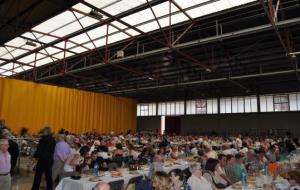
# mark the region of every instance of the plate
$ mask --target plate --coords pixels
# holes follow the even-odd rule
[[[234,189],[242,189],[242,185],[240,184],[233,184],[232,187]]]
[[[91,177],[90,176],[89,181],[94,182],[102,181],[101,180],[101,178],[97,176],[93,177]]]

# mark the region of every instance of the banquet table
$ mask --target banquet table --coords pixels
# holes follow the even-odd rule
[[[92,176],[86,176],[78,180],[74,180],[69,177],[65,178],[63,178],[55,189],[56,190],[91,190],[100,181],[96,182],[92,182],[88,179]],[[121,177],[111,177],[107,171],[105,176],[101,177],[101,181],[108,183],[115,181],[124,180],[124,184],[126,185],[131,178],[141,176],[148,175],[149,170],[138,170],[139,174],[130,174],[128,170],[124,170],[124,175]],[[187,162],[186,164],[179,165],[175,165],[168,167],[164,167],[164,171],[168,173],[169,172],[174,169],[186,169],[188,166]]]

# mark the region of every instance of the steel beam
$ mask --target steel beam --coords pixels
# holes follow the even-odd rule
[[[34,52],[37,52],[46,48],[54,45],[58,43],[63,41],[81,34],[84,33],[84,30],[79,30],[75,32],[65,36],[59,39],[53,41],[47,44],[35,49],[34,51],[26,53],[16,57],[16,60],[27,56]],[[129,10],[116,15],[117,18],[123,18],[127,16],[143,10],[148,8],[148,7],[147,3],[146,3],[139,6]],[[103,22],[99,22],[85,28],[85,31],[89,31],[96,28],[104,25],[113,21],[113,19],[107,19]],[[153,0],[149,3],[154,6],[162,3],[169,0]],[[9,62],[10,61],[7,61],[3,63],[5,64]],[[83,2],[85,1],[80,1]]]
[[[222,40],[226,40],[255,33],[263,32],[268,31],[273,29],[271,24],[267,24],[259,26],[231,32],[222,34],[221,35],[209,37],[178,44],[175,45],[175,48],[182,49],[189,48],[195,46],[207,44],[216,42]],[[117,59],[110,61],[110,64],[107,65],[103,64],[103,62],[82,68],[77,69],[69,71],[69,72],[74,73],[81,72],[86,70],[90,70],[114,64],[122,63],[123,62],[147,57],[165,53],[169,52],[171,50],[167,47],[163,47],[165,48],[161,48],[154,50],[129,56],[123,58]],[[282,28],[295,25],[300,24],[300,17],[298,18],[297,18],[281,21],[275,24],[278,28]],[[60,74],[50,76],[39,79],[40,80],[45,80],[53,78],[63,76]]]

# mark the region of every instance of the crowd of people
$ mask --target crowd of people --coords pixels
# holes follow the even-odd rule
[[[35,176],[33,181],[32,190],[38,190],[40,187],[42,176],[45,175],[46,183],[46,189],[50,190],[54,189],[63,178],[83,174],[91,174],[108,171],[115,170],[126,167],[132,168],[147,165],[149,166],[149,172],[144,178],[136,184],[135,189],[140,190],[208,190],[223,189],[242,180],[242,173],[254,173],[265,169],[266,164],[275,177],[279,171],[272,171],[270,167],[278,162],[290,159],[290,155],[298,149],[300,142],[298,138],[282,137],[261,137],[239,136],[229,137],[207,136],[170,136],[155,134],[100,134],[94,132],[90,132],[82,134],[72,134],[67,131],[62,132],[54,136],[50,127],[45,127],[39,135],[39,139],[36,143],[36,149],[32,155],[35,165]],[[0,144],[0,185],[1,189],[7,190],[11,189],[11,178],[10,173],[16,165],[19,150],[17,143],[12,139],[16,138],[10,134],[9,130],[4,128],[1,133]],[[164,171],[164,163],[171,161],[175,162],[183,160],[189,163],[188,167],[184,170],[178,169],[174,169],[168,172]],[[286,177],[289,181],[291,186],[299,188],[300,180],[300,171],[296,169],[287,174]],[[109,184],[102,182],[95,186],[95,189],[110,189]],[[25,139],[22,143],[25,145],[28,143]]]

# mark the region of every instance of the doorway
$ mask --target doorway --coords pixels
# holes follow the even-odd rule
[[[180,116],[166,116],[165,119],[165,134],[169,135],[173,135],[174,134],[179,135],[181,131],[181,120]]]

